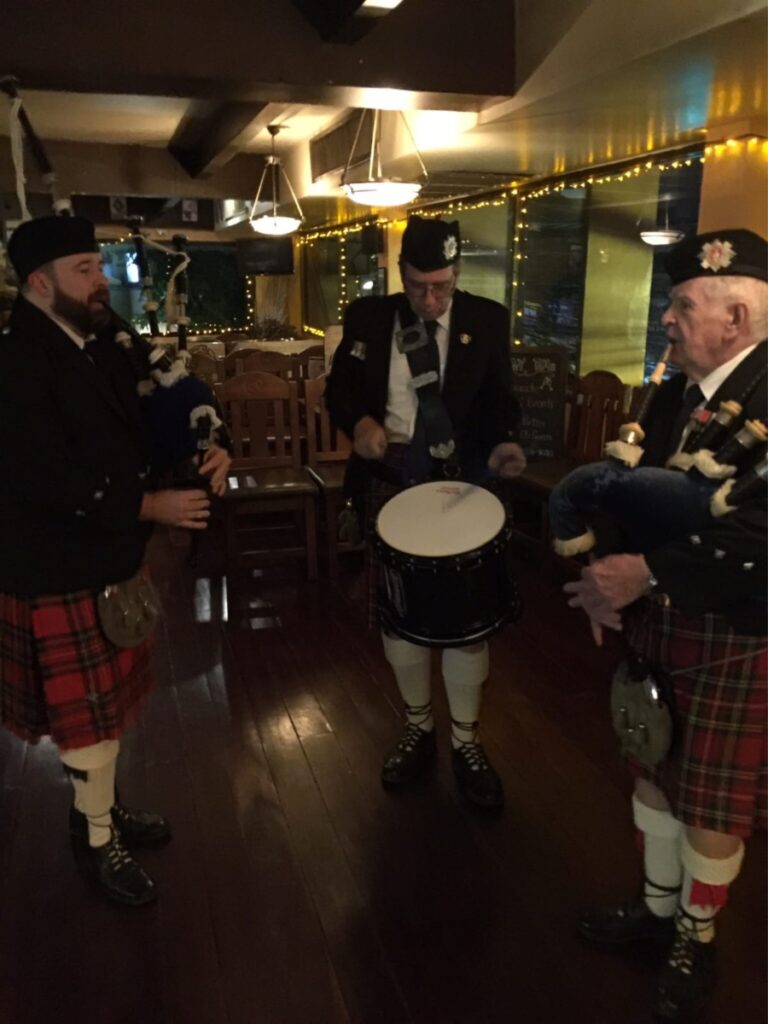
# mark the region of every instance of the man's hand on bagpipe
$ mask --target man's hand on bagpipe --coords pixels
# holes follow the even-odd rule
[[[644,556],[635,554],[616,554],[595,560],[582,570],[580,580],[565,584],[563,589],[566,594],[572,595],[568,601],[568,606],[583,609],[589,617],[593,635],[598,646],[602,645],[602,629],[622,630],[620,611],[648,592],[651,576]]]
[[[207,527],[210,514],[210,498],[204,489],[165,489],[145,494],[142,503],[140,519],[174,527],[181,527],[193,530],[203,530]]]
[[[200,475],[209,479],[210,492],[221,497],[226,491],[228,474],[232,459],[227,450],[212,444],[202,456],[202,463],[199,467]]]

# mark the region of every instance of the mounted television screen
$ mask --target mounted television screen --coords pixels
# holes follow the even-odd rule
[[[282,237],[265,237],[237,240],[238,267],[242,275],[281,275],[294,273],[292,238],[289,235]]]

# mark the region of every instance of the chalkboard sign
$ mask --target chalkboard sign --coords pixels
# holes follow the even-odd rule
[[[532,347],[528,348],[513,346],[511,353],[513,390],[521,405],[520,442],[530,461],[561,457],[563,453],[564,414],[568,352],[562,347]]]

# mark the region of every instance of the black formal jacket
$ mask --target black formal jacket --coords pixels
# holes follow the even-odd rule
[[[663,545],[645,556],[651,571],[659,581],[660,589],[669,595],[673,604],[687,615],[698,616],[710,611],[722,615],[738,633],[761,636],[766,634],[767,511],[764,490],[759,496],[689,537]],[[661,386],[653,402],[646,428],[644,465],[663,466],[670,453],[670,435],[681,403],[686,381],[685,374],[678,374]],[[762,343],[732,372],[707,404],[708,408],[718,410],[720,401],[739,397],[764,366],[768,355],[768,343]],[[765,420],[768,416],[768,389],[764,378],[746,405],[744,418]]]
[[[511,384],[509,313],[505,307],[494,301],[458,290],[454,293],[451,314],[448,350],[441,395],[453,426],[460,463],[464,466],[484,464],[492,448],[498,443],[516,439],[520,412]],[[392,338],[396,314],[406,300],[402,292],[394,295],[362,298],[351,303],[346,310],[342,340],[334,356],[326,391],[326,401],[332,421],[351,438],[357,422],[367,414],[383,425],[386,411]],[[348,479],[357,476],[365,461],[354,456],[350,460]]]
[[[10,333],[0,337],[0,591],[20,595],[60,594],[103,586],[132,577],[142,561],[149,528],[137,519],[145,487],[149,449],[136,387],[136,377],[123,350],[108,340],[90,341],[83,352],[50,318],[20,296],[12,314]]]

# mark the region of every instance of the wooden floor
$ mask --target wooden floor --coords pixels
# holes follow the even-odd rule
[[[172,845],[141,857],[162,888],[156,907],[134,910],[106,905],[76,875],[64,831],[70,792],[51,744],[28,747],[0,731],[0,1024],[427,1024],[637,1024],[648,1021],[654,962],[591,950],[573,934],[578,909],[628,893],[639,877],[625,784],[608,728],[606,685],[618,648],[596,652],[580,619],[566,608],[551,569],[521,563],[528,606],[525,620],[492,641],[492,674],[483,711],[484,742],[506,785],[507,809],[498,818],[482,815],[460,801],[451,776],[445,700],[437,698],[440,756],[434,773],[407,793],[391,795],[378,782],[382,756],[399,732],[397,693],[375,635],[362,632],[358,565],[350,562],[340,584],[303,582],[290,572],[256,575],[224,585],[209,549],[197,571],[184,565],[183,552],[160,536],[152,554],[168,611],[157,651],[158,684],[136,729],[124,740],[119,777],[126,802],[167,813],[175,830]],[[765,1020],[765,841],[754,839],[720,927],[721,983],[705,1023],[760,1024]]]

